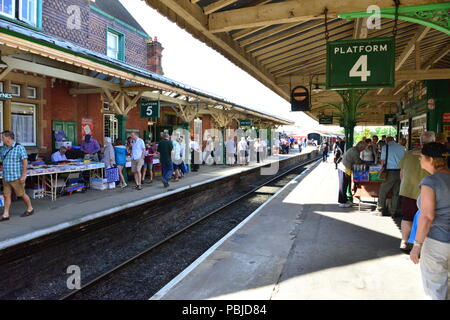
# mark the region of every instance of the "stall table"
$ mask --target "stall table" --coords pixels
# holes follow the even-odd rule
[[[27,170],[27,177],[31,177],[35,176],[38,180],[38,188],[41,189],[42,188],[45,195],[49,195],[51,197],[52,201],[56,200],[57,195],[58,181],[58,175],[62,174],[73,173],[88,171],[91,179],[93,173],[97,171],[99,176],[103,179],[103,168],[105,167],[104,163],[92,162],[88,163],[78,162],[72,162],[67,164],[51,165],[39,165],[35,166],[31,165]],[[0,171],[0,179],[3,179],[3,171]],[[51,190],[47,192],[47,186]]]
[[[368,197],[373,198],[375,204],[375,198],[378,198],[381,185],[384,181],[353,181],[352,192],[353,196],[359,200],[358,206],[358,210],[360,211],[361,205],[362,200],[360,199],[363,197]],[[387,196],[387,199],[390,199],[392,196],[392,191],[390,191]]]

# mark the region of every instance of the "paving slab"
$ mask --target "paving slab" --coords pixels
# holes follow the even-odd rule
[[[337,173],[332,162],[321,163],[298,182],[289,184],[267,203],[189,267],[178,277],[156,294],[152,299],[252,299],[263,300],[276,299],[295,300],[312,299],[393,300],[424,299],[419,266],[413,264],[399,249],[401,234],[394,220],[389,217],[372,216],[370,206],[363,206],[360,213],[356,207],[339,208],[337,204],[338,188]]]

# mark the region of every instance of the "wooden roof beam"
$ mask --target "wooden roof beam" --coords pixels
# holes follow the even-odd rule
[[[354,28],[353,39],[363,39],[367,38],[368,34],[367,22],[367,18],[356,18],[354,22]]]
[[[241,48],[237,44],[228,34],[214,34],[209,31],[207,25],[207,19],[202,10],[199,6],[193,4],[187,0],[145,0],[147,4],[161,12],[179,25],[189,26],[189,30],[192,35],[200,39],[218,51],[247,72],[262,82],[276,93],[285,99],[289,99],[289,93],[276,86],[274,77],[258,64],[257,61],[248,54]],[[175,18],[173,13],[177,13]]]
[[[417,70],[401,70],[396,72],[395,77],[395,81],[410,80],[412,81],[427,80],[450,79],[450,68],[445,69],[439,69]]]
[[[416,43],[421,41],[431,29],[430,27],[420,26],[419,26],[416,33],[414,35],[409,41],[405,48],[403,50],[400,56],[397,60],[396,62],[395,71],[398,71],[403,65],[412,53],[414,51]]]
[[[323,17],[324,9],[324,1],[310,0],[291,0],[278,3],[268,4],[253,7],[243,8],[214,13],[209,16],[209,30],[212,32],[228,32],[232,30],[257,27],[265,25],[269,25],[305,21]],[[340,0],[338,1],[326,1],[326,6],[328,10],[328,17],[331,18],[337,17],[338,13],[360,11],[366,11],[370,5],[377,5],[381,8],[393,8],[393,0],[361,0],[357,1],[351,0]],[[402,6],[428,4],[442,2],[441,0],[402,0]]]
[[[239,0],[220,0],[215,2],[203,8],[204,13],[208,15],[221,9],[225,7],[238,1]]]

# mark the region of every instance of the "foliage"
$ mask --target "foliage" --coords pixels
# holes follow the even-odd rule
[[[391,136],[396,136],[396,132],[397,130],[393,127],[378,127],[374,129],[376,130],[370,130],[369,128],[365,128],[364,130],[360,132],[355,134],[355,142],[359,142],[360,141],[364,138],[372,138],[373,135],[377,135],[381,141],[381,139],[382,135]]]

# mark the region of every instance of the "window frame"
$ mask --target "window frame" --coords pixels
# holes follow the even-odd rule
[[[38,27],[39,21],[39,0],[26,0],[19,0],[19,14],[18,16],[19,20],[32,26],[37,27]],[[35,20],[34,23],[24,18],[22,14],[23,4],[24,1],[25,1],[28,3],[29,1],[33,1],[34,3],[35,16],[34,17]]]
[[[114,59],[121,61],[125,61],[125,34],[110,27],[106,27],[106,54],[109,58]],[[110,33],[114,35],[118,38],[118,51],[117,58],[110,57],[108,54],[108,43],[109,45],[108,37]]]
[[[10,84],[11,91],[11,95],[15,97],[21,97],[21,90],[22,92],[21,87],[22,87],[21,84],[13,83]],[[13,87],[17,87],[18,88],[18,92],[17,94],[12,92],[13,91]]]
[[[13,11],[12,15],[6,13],[0,10],[0,15],[8,17],[14,19],[16,19],[16,0],[12,0],[11,3],[12,1],[13,8],[12,13]]]
[[[33,143],[23,142],[24,141],[19,141],[20,144],[26,147],[33,147],[37,146],[37,120],[36,116],[37,110],[37,105],[35,104],[26,103],[18,102],[13,101],[11,104],[11,128],[12,126],[12,121],[13,109],[14,105],[18,105],[25,106],[33,107],[33,128],[34,126],[33,135]],[[16,131],[15,134],[17,134]]]
[[[0,101],[0,132],[3,132],[3,127],[4,129],[3,124],[4,126],[3,120],[4,110],[4,106],[3,101]],[[3,146],[3,143],[1,139],[0,140],[0,146]],[[1,85],[3,84],[1,83],[0,83]]]
[[[37,99],[37,89],[36,87],[28,86],[27,89],[27,98],[30,99]],[[30,89],[34,90],[34,94],[33,95],[29,95],[28,90],[30,90]]]
[[[103,116],[103,134],[105,137],[109,137],[111,138],[113,142],[117,139],[119,138],[118,121],[118,120],[115,114],[111,113],[104,113]],[[108,117],[108,122],[113,125],[112,126],[112,130],[109,131],[109,135],[106,134],[106,123]]]

